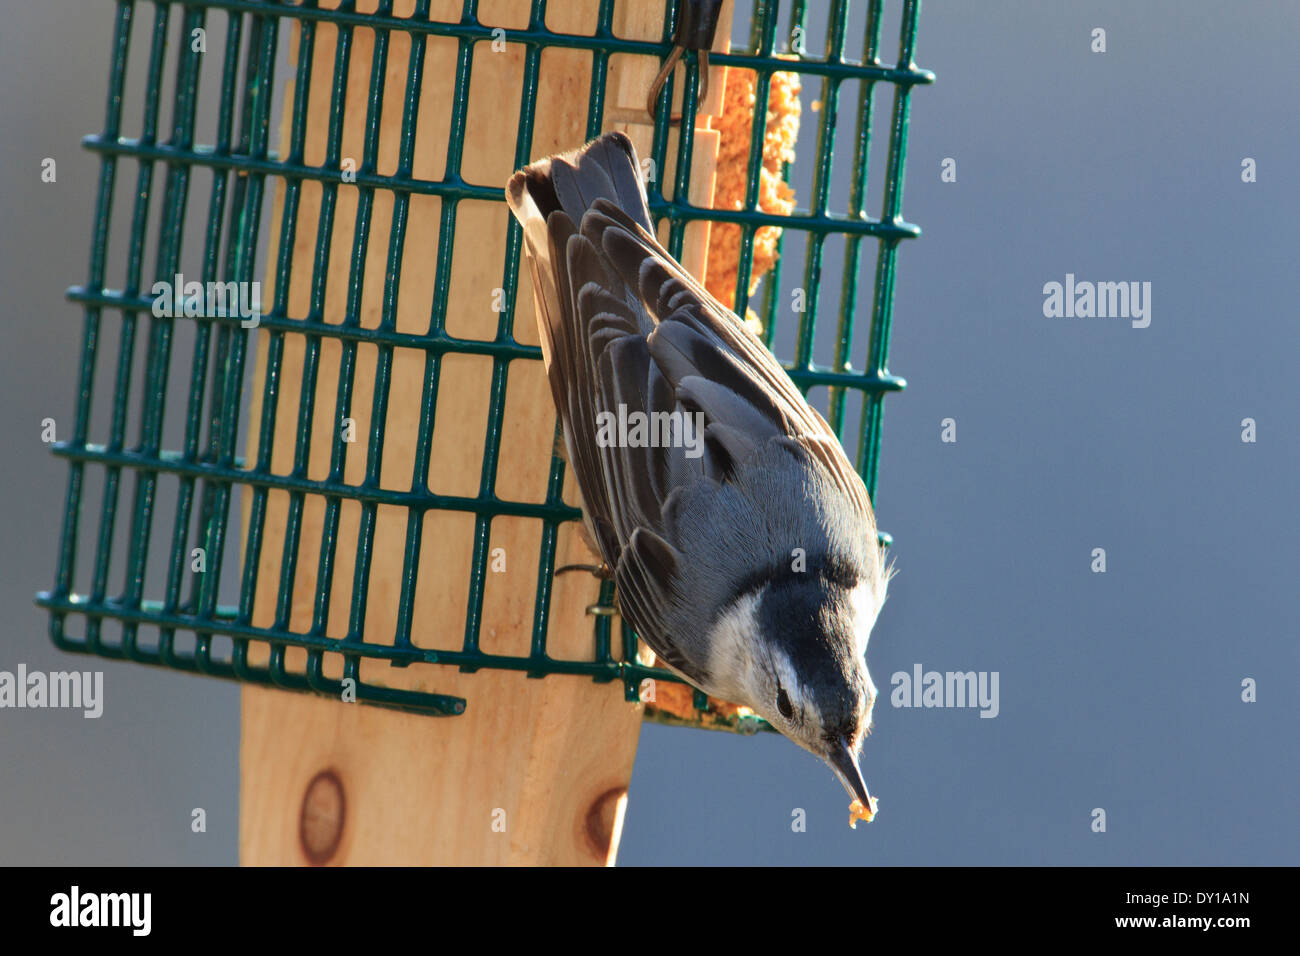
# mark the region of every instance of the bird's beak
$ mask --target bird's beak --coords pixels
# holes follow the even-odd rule
[[[871,798],[860,770],[857,757],[847,737],[841,737],[831,750],[826,759],[852,798],[860,801],[867,809],[872,807]]]

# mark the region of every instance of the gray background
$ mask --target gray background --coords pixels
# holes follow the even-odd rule
[[[898,572],[868,656],[882,696],[863,766],[882,807],[877,824],[846,831],[845,795],[828,771],[786,741],[647,727],[642,735],[620,858],[623,864],[707,863],[970,864],[1286,864],[1298,860],[1296,727],[1298,517],[1295,362],[1300,343],[1293,302],[1300,193],[1295,174],[1298,5],[1283,3],[1146,2],[1141,4],[931,3],[922,12],[917,61],[939,79],[915,92],[904,213],[925,235],[901,249],[891,366],[910,386],[888,401],[878,517],[895,538]],[[61,291],[84,278],[98,162],[77,141],[101,126],[113,4],[66,0],[5,4],[0,39],[0,222],[4,222],[0,274],[9,345],[0,352],[3,436],[0,670],[103,667],[110,704],[97,722],[68,711],[0,711],[0,863],[235,863],[239,693],[232,684],[57,654],[31,594],[52,582],[67,467],[39,442],[39,421],[49,415],[69,430],[81,316]],[[1144,331],[1112,319],[1044,319],[1041,286],[1070,272],[1080,279],[1151,281],[1154,320]],[[986,721],[973,710],[890,708],[890,674],[924,668],[1000,672],[1001,715]],[[208,833],[189,832],[188,809],[207,808]],[[44,156],[58,158],[58,184],[38,181]],[[1240,702],[1242,678],[1259,680],[1259,703]],[[1107,549],[1108,573],[1089,573],[1092,548]],[[1090,53],[1089,32],[1105,27],[1109,51]],[[1257,419],[1258,443],[1240,442],[1241,419]],[[1259,182],[1241,183],[1240,161],[1257,159]],[[942,158],[957,159],[958,182],[940,183]],[[958,442],[940,443],[940,420],[956,419]],[[1089,829],[1094,806],[1108,811],[1106,834]],[[808,811],[807,833],[790,831],[794,807]],[[825,274],[840,274],[834,249]],[[794,183],[808,197],[806,171]]]

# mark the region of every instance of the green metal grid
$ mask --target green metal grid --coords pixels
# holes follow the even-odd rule
[[[65,650],[337,696],[342,684],[324,676],[324,654],[338,653],[361,701],[433,714],[461,714],[465,699],[367,684],[359,677],[362,659],[526,671],[531,676],[560,673],[621,682],[630,701],[645,677],[676,681],[674,674],[635,661],[636,635],[623,628],[621,660],[613,655],[609,618],[594,621],[594,661],[562,660],[548,655],[546,637],[558,526],[581,516],[561,499],[565,463],[553,460],[544,504],[504,501],[495,492],[507,371],[512,360],[540,360],[540,351],[512,338],[522,233],[511,219],[503,274],[506,308],[491,342],[451,337],[445,327],[457,206],[463,200],[502,201],[501,188],[468,184],[460,174],[474,45],[494,40],[493,26],[478,22],[477,0],[465,0],[459,23],[429,21],[429,0],[417,0],[411,18],[394,16],[392,0],[381,0],[375,13],[360,13],[349,0],[332,10],[284,0],[117,0],[105,130],[83,142],[102,157],[88,280],[68,295],[85,309],[74,435],[53,448],[70,465],[56,586],[36,599],[50,611],[52,641]],[[718,211],[685,202],[692,138],[679,136],[672,197],[656,182],[648,184],[651,214],[670,223],[669,250],[680,257],[686,223],[699,218],[742,225],[736,307],[746,309],[755,230],[769,224],[808,234],[803,280],[808,309],[800,316],[790,376],[802,390],[829,386],[829,423],[843,437],[847,395],[864,398],[855,463],[875,498],[883,395],[905,385],[886,370],[897,245],[920,231],[900,217],[910,88],[934,79],[913,62],[919,0],[902,3],[897,66],[881,63],[884,0],[868,0],[861,61],[847,58],[848,3],[831,4],[824,56],[776,57],[780,0],[754,0],[749,46],[711,60],[757,71],[757,102],[765,108],[773,71],[793,71],[820,82],[816,147],[800,149],[814,161],[812,199],[792,218],[757,212],[763,123],[753,125],[745,211]],[[156,318],[143,280],[151,220],[157,215],[156,277],[169,280],[178,270],[192,178],[199,169],[212,173],[200,281],[253,282],[268,176],[285,182],[272,307],[259,320],[269,336],[257,462],[245,463],[237,454],[249,331],[240,327],[238,314]],[[343,482],[344,446],[336,441],[327,479],[306,478],[313,401],[301,401],[293,471],[272,475],[270,463],[284,334],[307,336],[302,395],[313,395],[323,339],[339,339],[342,347],[336,414],[350,410],[357,345],[371,342],[379,351],[364,482]],[[493,371],[481,489],[473,498],[433,494],[427,486],[441,358],[455,351],[492,357]],[[433,508],[475,514],[474,547],[463,648],[454,652],[414,647],[410,638],[423,514]],[[492,517],[530,517],[544,523],[530,654],[522,656],[487,655],[478,646]],[[667,56],[673,19],[659,44],[617,38],[612,31],[614,0],[601,0],[594,36],[553,33],[545,27],[546,0],[534,0],[527,30],[505,30],[505,40],[527,49],[514,164],[529,162],[541,52],[548,46],[591,51],[593,75],[587,113],[587,136],[601,132],[608,59],[619,52]],[[428,37],[455,37],[459,51],[445,175],[435,182],[412,176],[415,115]],[[397,333],[394,318],[406,219],[413,194],[442,197],[433,310],[426,335]],[[424,351],[425,375],[413,484],[407,492],[379,488],[392,351],[400,346]],[[363,626],[376,512],[381,503],[407,508],[407,533],[395,641],[366,641]],[[365,157],[352,185],[339,184],[341,120],[353,31],[374,29]],[[412,38],[397,174],[379,175],[372,164],[391,32],[407,32]],[[312,626],[306,635],[287,630],[303,503],[309,493],[325,497],[326,516]],[[326,21],[338,27],[325,164],[303,164],[314,33]],[[342,325],[323,322],[324,283],[335,207],[341,187],[359,193],[346,315]],[[289,493],[289,518],[273,627],[251,625],[268,493],[277,488]],[[375,189],[395,194],[381,323],[372,330],[360,326],[361,280]],[[323,184],[310,315],[288,316],[289,273],[303,182]],[[363,508],[347,636],[325,636],[340,506],[349,498]],[[187,41],[214,11],[225,14],[216,142],[196,144],[196,110],[204,56]],[[816,365],[813,350],[825,242],[845,236],[845,258],[833,365]],[[181,449],[161,448],[176,322],[196,324]],[[279,41],[293,19],[301,25],[288,154],[269,151]],[[842,84],[859,80],[849,207],[838,215],[830,210],[831,175]],[[159,475],[177,476],[179,489],[162,597],[144,597]],[[89,430],[105,312],[121,315],[108,441],[91,444]],[[132,25],[143,9],[152,9],[142,134],[122,136]],[[237,606],[217,603],[234,486],[253,489]],[[106,273],[117,175],[124,160],[137,164],[124,283],[113,289]],[[868,161],[876,86],[894,88],[880,218],[867,216]],[[87,468],[103,469],[104,489],[88,590],[74,588]],[[877,245],[867,350],[861,370],[849,364],[864,243]],[[108,583],[124,475],[134,476],[123,591],[109,595]],[[128,406],[138,335],[146,337],[137,441],[127,446]],[[779,321],[780,260],[757,307],[771,346]],[[177,43],[171,129],[158,136],[168,42]],[[681,112],[684,129],[695,125],[698,60],[687,53]],[[654,130],[654,168],[666,169],[670,120],[661,108]],[[793,2],[786,15],[787,30],[807,30],[806,3]],[[189,550],[200,543],[208,554],[207,573],[187,574]],[[287,647],[305,648],[308,664],[301,674],[285,666]],[[252,642],[271,647],[266,667],[249,663]],[[155,170],[161,163],[166,175],[159,209],[153,210]],[[105,638],[104,621],[121,623],[120,641]],[[140,641],[141,626],[157,630],[156,647]],[[231,655],[213,654],[218,637],[230,639]],[[68,618],[85,621],[83,636],[69,634]],[[193,635],[193,650],[178,646],[178,635]],[[756,730],[756,718],[734,728]]]

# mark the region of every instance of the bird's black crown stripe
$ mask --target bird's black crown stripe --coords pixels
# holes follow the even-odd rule
[[[787,584],[816,578],[851,591],[858,583],[860,577],[849,561],[836,556],[823,554],[808,557],[806,568],[802,570],[794,570],[793,561],[784,559],[746,577],[740,582],[734,595],[723,610],[729,609],[748,595],[759,592],[765,587],[779,588]]]

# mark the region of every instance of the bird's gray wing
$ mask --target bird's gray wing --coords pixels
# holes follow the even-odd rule
[[[696,684],[705,685],[710,681],[704,654],[689,654],[686,649],[693,643],[669,632],[668,623],[676,618],[674,596],[681,555],[666,540],[647,528],[642,527],[635,530],[619,561],[615,576],[620,611],[639,636],[656,654],[660,660]]]
[[[665,379],[678,403],[688,411],[702,411],[706,424],[706,459],[693,470],[722,480],[735,464],[752,455],[762,442],[781,435],[799,443],[848,499],[865,522],[874,530],[874,517],[863,482],[849,461],[833,431],[818,412],[810,406],[768,349],[730,312],[719,303],[638,224],[610,202],[598,198],[582,221],[582,232],[629,290],[634,290],[655,325],[645,338],[652,368]],[[676,448],[666,456],[667,492],[689,479],[692,466]]]

